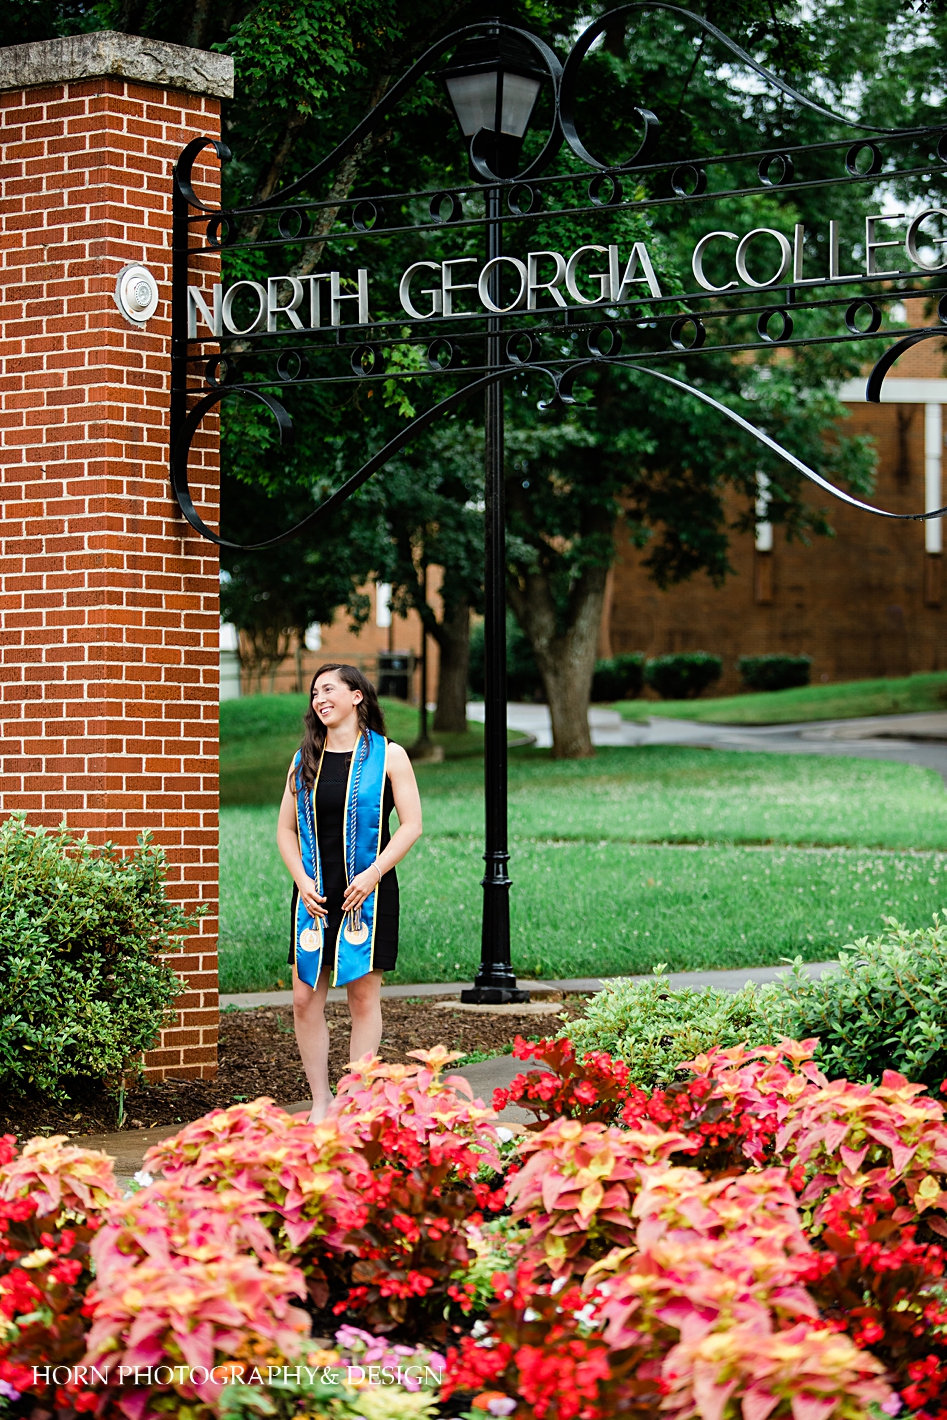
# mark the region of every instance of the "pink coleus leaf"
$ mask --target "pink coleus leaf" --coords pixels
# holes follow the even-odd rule
[[[766,1420],[779,1403],[779,1397],[775,1395],[763,1385],[751,1385],[744,1393],[741,1401],[743,1420]]]
[[[838,1150],[843,1163],[852,1173],[858,1173],[870,1147],[866,1143],[860,1150],[854,1150],[844,1145]]]
[[[826,1397],[820,1397],[804,1391],[800,1391],[793,1394],[791,1398],[791,1405],[793,1420],[827,1420],[842,1398],[838,1395]]]

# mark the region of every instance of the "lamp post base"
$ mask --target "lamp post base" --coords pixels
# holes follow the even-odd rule
[[[528,1003],[531,999],[529,991],[517,988],[503,987],[475,987],[462,990],[460,998],[461,1003],[491,1005]]]
[[[462,990],[460,999],[463,1004],[499,1005],[528,1003],[531,998],[529,990],[517,987],[515,975],[508,969],[503,971],[501,962],[499,970],[479,972],[473,987]]]

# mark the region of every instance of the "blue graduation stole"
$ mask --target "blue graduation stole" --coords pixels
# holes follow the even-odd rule
[[[348,777],[343,818],[343,840],[347,884],[375,862],[381,850],[388,744],[385,737],[373,731],[364,730],[353,753]],[[377,896],[377,885],[359,908],[344,915],[337,940],[332,986],[346,985],[373,970]],[[301,752],[297,751],[295,763],[297,834],[303,867],[321,896],[324,891],[317,830],[316,793],[322,765],[322,758],[311,791],[305,789],[301,769]],[[324,919],[311,916],[300,895],[297,899],[294,926],[295,965],[300,979],[315,989],[322,969],[325,932]]]

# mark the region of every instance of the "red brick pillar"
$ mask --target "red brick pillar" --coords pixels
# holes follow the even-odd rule
[[[0,50],[0,219],[3,231],[0,314],[0,816],[22,807],[35,825],[59,823],[126,847],[146,828],[168,852],[171,892],[191,908],[203,903],[209,911],[174,966],[189,980],[176,1023],[145,1061],[151,1077],[212,1075],[217,1067],[218,564],[215,549],[188,528],[169,495],[167,450],[169,383],[172,167],[181,148],[197,135],[219,135],[220,99],[231,92],[232,63],[222,56],[106,32]],[[140,262],[157,281],[158,307],[142,325],[120,313],[115,284],[122,268]],[[217,449],[205,442],[197,492],[205,518],[212,522],[217,500]],[[210,149],[195,172],[204,201],[217,202],[219,166]]]

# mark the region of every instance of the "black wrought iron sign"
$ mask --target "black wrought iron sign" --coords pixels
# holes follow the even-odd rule
[[[425,428],[481,390],[486,397],[487,864],[483,962],[475,999],[518,999],[509,959],[506,811],[503,458],[502,383],[530,374],[543,380],[545,402],[573,403],[582,375],[606,364],[626,366],[705,401],[836,498],[881,517],[942,517],[944,508],[903,515],[875,507],[834,486],[742,416],[672,371],[693,351],[735,356],[778,347],[873,340],[880,350],[865,395],[877,402],[882,381],[900,354],[917,342],[947,335],[947,211],[932,206],[909,218],[879,210],[855,233],[831,215],[833,192],[850,184],[880,185],[947,171],[947,128],[876,130],[832,112],[789,87],[704,18],[659,0],[639,0],[602,17],[582,34],[564,64],[537,35],[495,22],[466,26],[435,44],[331,154],[296,182],[257,208],[211,209],[198,200],[190,180],[195,157],[208,145],[228,160],[224,145],[200,138],[184,148],[175,172],[171,451],[171,482],[183,515],[203,537],[232,547],[202,521],[188,488],[188,458],[192,440],[207,412],[232,395],[255,398],[271,411],[285,444],[294,436],[282,393],[300,385],[343,386],[404,382],[418,410],[396,435],[302,521],[256,548],[270,547],[318,529],[331,512]],[[653,11],[668,11],[709,34],[757,77],[791,100],[851,130],[848,139],[662,162],[660,116],[636,105],[642,135],[637,153],[618,165],[602,162],[583,142],[577,99],[582,61],[617,17],[627,24]],[[447,58],[441,77],[469,152],[471,182],[438,190],[378,193],[316,201],[306,197],[388,118],[408,89]],[[609,222],[617,213],[653,214],[666,207],[706,214],[706,228],[693,246],[685,289],[666,289],[648,240],[610,241]],[[755,193],[815,188],[824,196],[826,218],[817,244],[801,224],[734,229],[714,212]],[[250,249],[263,254],[271,275],[206,287],[189,280],[193,254]],[[543,229],[577,217],[604,237],[566,250],[541,240]],[[524,164],[523,139],[543,90],[553,119],[541,153]],[[316,230],[323,245],[322,270],[296,276],[287,269]],[[889,314],[921,295],[931,323],[909,328]],[[400,241],[408,254],[393,276],[379,274],[379,253]],[[470,237],[483,232],[481,256],[470,254]]]

